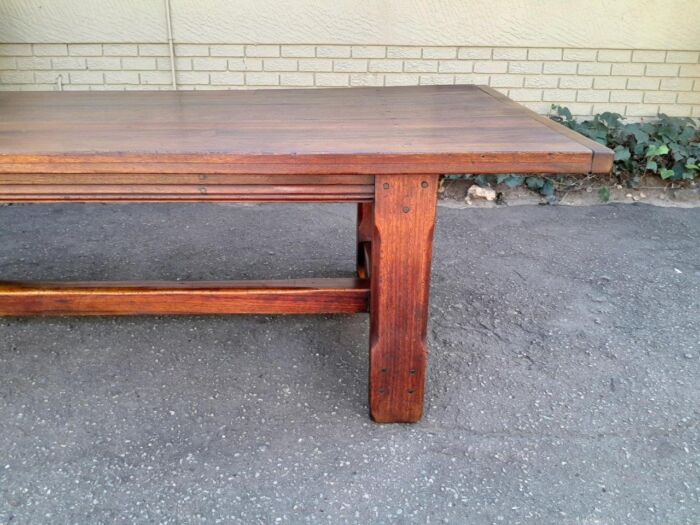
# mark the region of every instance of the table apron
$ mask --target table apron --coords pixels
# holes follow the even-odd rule
[[[360,203],[371,202],[374,198],[374,177],[369,175],[286,175],[176,174],[103,174],[95,175],[78,173],[72,174],[21,173],[17,174],[0,174],[0,203],[93,202],[101,203],[112,202],[356,202]]]

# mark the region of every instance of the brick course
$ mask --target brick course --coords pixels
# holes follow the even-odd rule
[[[377,86],[477,83],[489,85],[538,112],[547,112],[552,103],[566,105],[577,116],[585,117],[599,111],[614,111],[634,118],[654,116],[660,112],[676,115],[700,117],[700,51],[643,50],[427,46],[241,44],[196,44],[180,43],[175,45],[177,80],[179,89],[228,89],[302,87]],[[60,84],[66,90],[91,90],[172,89],[168,44],[143,42],[139,44],[96,43],[92,44],[0,44],[0,90],[56,90]]]

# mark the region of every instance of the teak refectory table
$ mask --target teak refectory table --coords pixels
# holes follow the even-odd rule
[[[0,315],[260,314],[370,313],[369,405],[372,418],[379,422],[415,422],[421,418],[426,364],[426,333],[431,253],[439,175],[449,173],[607,173],[612,165],[612,151],[528,110],[488,87],[466,85],[411,87],[296,90],[176,92],[0,92],[0,203],[106,202],[351,202],[358,206],[356,278],[244,282],[0,282]]]

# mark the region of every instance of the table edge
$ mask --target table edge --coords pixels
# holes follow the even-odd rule
[[[611,171],[614,157],[614,152],[605,146],[540,114],[514,101],[490,86],[478,85],[477,87],[486,94],[491,96],[504,104],[518,107],[518,109],[527,113],[530,117],[558,133],[563,135],[577,142],[591,151],[591,165],[590,172],[607,174]]]
[[[554,173],[586,174],[592,172],[610,172],[607,164],[593,163],[591,150],[547,153],[516,152],[378,155],[364,154],[264,155],[214,155],[208,156],[167,154],[154,159],[152,155],[123,155],[117,156],[92,154],[78,155],[0,155],[0,173],[20,174],[25,173],[90,173],[235,174],[264,175],[368,175],[391,174],[510,173]]]

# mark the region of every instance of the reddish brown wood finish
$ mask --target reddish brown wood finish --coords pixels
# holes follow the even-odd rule
[[[371,416],[378,422],[415,422],[421,417],[425,375],[429,282],[438,175],[449,173],[568,173],[609,172],[613,156],[612,151],[520,106],[490,88],[474,86],[425,86],[417,87],[254,91],[162,92],[0,93],[0,202],[358,202],[357,251],[358,279],[233,283],[0,283],[0,315],[96,315],[215,313],[349,313],[365,311],[370,301],[370,370],[369,397]]]
[[[488,86],[479,86],[480,89],[511,109],[527,114],[530,118],[571,139],[592,150],[593,157],[591,163],[590,173],[609,173],[612,167],[613,152],[608,148],[603,145],[591,140],[580,134],[555,122],[549,118],[536,113],[510,99],[503,94]]]
[[[97,176],[81,174],[0,174],[0,202],[174,202],[252,202],[372,202],[374,195],[374,183],[372,177],[364,175],[347,175],[329,176],[326,182],[323,176],[299,176],[213,175],[111,174]],[[168,181],[169,176],[177,180]]]
[[[34,184],[39,185],[119,185],[123,186],[136,185],[205,185],[299,185],[374,185],[374,176],[368,175],[287,175],[282,178],[275,175],[208,174],[184,173],[179,174],[167,173],[6,173],[0,172],[0,185]]]
[[[357,267],[358,277],[363,278],[367,278],[370,270],[366,262],[365,253],[367,244],[371,242],[373,231],[373,205],[368,203],[366,204],[358,204],[357,211]]]
[[[172,185],[150,186],[141,185],[125,186],[90,186],[74,187],[59,185],[49,186],[27,185],[7,185],[0,188],[0,202],[61,202],[65,201],[80,202],[229,202],[371,202],[374,186],[329,186],[321,185],[293,186],[289,185],[247,186],[193,186],[187,187]]]
[[[141,92],[0,92],[0,173],[99,173],[297,174],[496,173],[518,172],[581,173],[609,170],[613,154],[588,139],[573,136],[561,126],[538,119],[530,112],[487,89],[469,85],[311,90]]]
[[[0,282],[0,316],[52,315],[129,315],[152,314],[168,315],[177,314],[290,314],[357,313],[368,310],[369,282],[361,279],[301,279],[275,281],[163,282]]]
[[[375,188],[374,223],[371,258],[370,349],[369,398],[371,417],[378,422],[414,422],[420,420],[422,414],[426,361],[426,333],[428,314],[429,286],[438,177],[433,175],[382,175],[376,177]]]
[[[371,242],[363,242],[361,249],[361,254],[363,257],[363,265],[364,271],[366,275],[366,278],[371,278]]]

